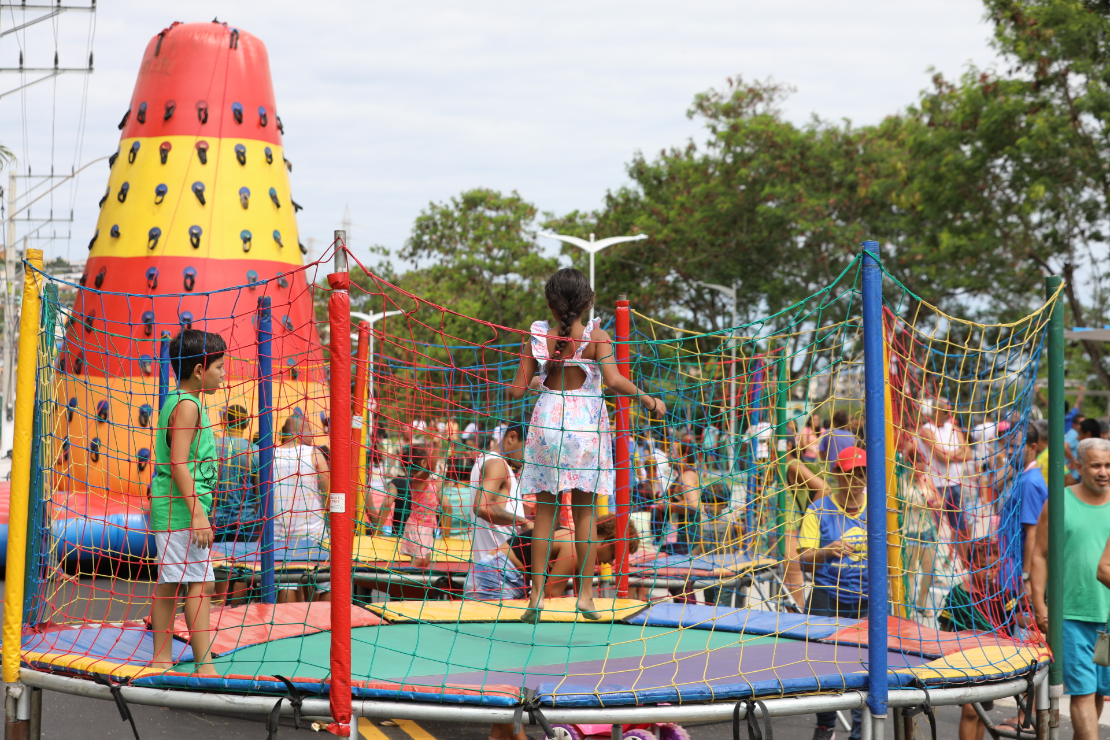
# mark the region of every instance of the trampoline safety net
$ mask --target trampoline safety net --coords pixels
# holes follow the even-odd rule
[[[522,352],[540,352],[545,328],[499,326],[425,301],[354,265],[348,277],[319,262],[217,292],[101,292],[91,279],[68,285],[28,263],[40,303],[34,360],[34,411],[19,660],[36,671],[214,692],[285,695],[288,685],[349,705],[351,697],[463,704],[518,705],[525,689],[536,690],[541,705],[593,707],[774,697],[868,687],[870,615],[887,614],[886,675],[889,688],[1002,680],[1049,659],[1023,586],[1020,476],[1052,298],[1039,310],[1009,325],[982,325],[943,314],[882,271],[882,414],[884,446],[868,445],[861,257],[822,291],[780,313],[723,331],[700,333],[669,325],[626,306],[600,306],[575,350],[595,350],[667,410],[652,416],[649,402],[603,390],[601,412],[589,418],[585,391],[513,387]],[[190,533],[192,518],[153,526],[168,434],[163,405],[179,398],[169,343],[185,328],[219,334],[224,344],[224,386],[201,395],[198,440],[210,433],[215,453],[187,461],[200,489],[211,491],[214,541],[199,557],[190,548],[180,581],[211,579],[210,662],[195,653],[199,591],[158,587],[173,575],[156,539],[168,529]],[[156,664],[152,602],[176,597],[168,664]],[[885,553],[868,547],[868,499],[885,496]],[[544,602],[535,624],[524,621],[534,571],[543,575]],[[553,530],[535,550],[531,521],[556,503]],[[886,592],[876,611],[868,576],[882,559]],[[864,471],[885,461],[886,477],[877,492]],[[543,395],[554,393],[559,414],[533,413]],[[593,589],[595,615],[575,608],[585,587]],[[573,454],[596,468],[567,471],[558,462]]]

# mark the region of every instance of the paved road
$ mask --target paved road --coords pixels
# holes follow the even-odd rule
[[[262,719],[136,706],[133,710],[141,739],[170,738],[174,740],[262,740],[267,736]],[[127,740],[133,737],[129,726],[121,721],[114,705],[108,702],[47,692],[44,696],[43,740],[65,740],[96,737],[100,740]],[[359,727],[362,740],[487,740],[488,726],[402,721],[396,727],[361,719]],[[812,732],[812,720],[809,716],[773,719],[773,731],[778,738],[808,740]],[[686,726],[694,740],[732,740],[732,729],[729,723]],[[957,736],[958,707],[938,708],[938,738],[955,740]],[[306,726],[298,731],[293,728],[291,719],[284,718],[277,737],[289,739],[311,735],[324,738]],[[1014,715],[1013,707],[998,706],[991,712],[996,722]],[[1062,718],[1061,740],[1068,740],[1073,736],[1068,718]],[[920,719],[915,738],[929,738],[928,725]],[[1100,727],[1100,738],[1110,740],[1110,727]],[[528,735],[538,740],[541,734],[530,727]],[[837,736],[844,740],[849,733],[839,730]]]

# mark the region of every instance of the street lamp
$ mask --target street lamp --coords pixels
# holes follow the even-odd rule
[[[594,255],[603,249],[614,244],[625,242],[643,240],[648,238],[648,234],[640,234],[633,236],[619,236],[606,238],[599,241],[594,241],[594,234],[590,233],[588,242],[578,237],[547,232],[540,232],[539,236],[547,237],[575,245],[589,252],[589,279],[590,285],[596,292],[595,277]],[[591,321],[595,316],[595,311],[591,306]]]
[[[729,342],[731,349],[731,374],[729,382],[729,442],[728,455],[730,475],[735,475],[736,442],[737,438],[737,383],[736,379],[737,371],[737,358],[736,331],[738,323],[738,315],[739,281],[734,281],[733,287],[696,281],[699,286],[717,291],[732,300],[732,310]]]

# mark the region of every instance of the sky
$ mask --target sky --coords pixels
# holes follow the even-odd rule
[[[978,0],[873,0],[673,3],[651,0],[595,2],[512,2],[481,0],[459,3],[355,1],[101,0],[95,14],[73,11],[0,38],[0,67],[15,67],[22,51],[27,66],[52,66],[56,49],[61,67],[86,67],[90,48],[94,55],[94,74],[67,74],[0,99],[0,139],[33,174],[64,173],[115,150],[145,44],[170,22],[226,21],[257,36],[267,44],[295,199],[306,208],[298,214],[302,241],[324,248],[349,206],[352,225],[348,242],[361,258],[373,244],[399,249],[422,209],[476,186],[518,192],[545,213],[598,209],[607,192],[629,182],[624,168],[637,150],[649,155],[703,136],[697,123],[685,115],[694,96],[735,76],[784,82],[796,90],[783,107],[788,118],[800,124],[812,116],[869,125],[913,102],[935,70],[949,76],[997,62]],[[73,222],[53,225],[73,237],[41,240],[47,255],[83,259],[109,172],[106,163],[98,162],[36,204],[32,216],[73,214]],[[0,33],[34,17],[4,8]],[[0,74],[0,94],[22,84],[19,74]],[[18,223],[19,236],[39,224]]]

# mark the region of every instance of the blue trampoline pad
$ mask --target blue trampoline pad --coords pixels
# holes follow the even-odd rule
[[[845,618],[835,618],[780,612],[772,612],[718,605],[690,605],[670,603],[660,603],[651,606],[624,621],[631,624],[666,627],[678,627],[762,635],[776,635],[786,638],[805,640],[825,640],[842,628],[857,624],[860,620]]]

